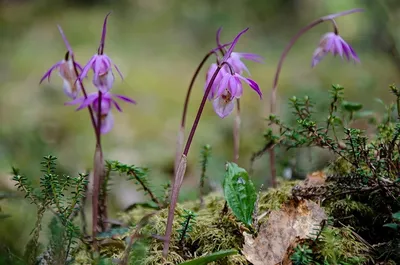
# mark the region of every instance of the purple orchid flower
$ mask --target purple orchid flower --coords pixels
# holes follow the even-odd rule
[[[103,114],[107,113],[111,110],[113,105],[120,112],[122,112],[122,110],[115,98],[117,98],[124,101],[132,104],[136,104],[136,101],[128,97],[121,95],[116,94],[112,94],[109,92],[105,93],[101,93],[101,114]],[[92,105],[92,109],[96,112],[98,112],[99,92],[95,92],[88,95],[87,98],[83,97],[81,97],[72,101],[65,103],[65,105],[73,105],[80,104],[80,106],[76,110],[80,110],[89,106],[90,105]]]
[[[101,108],[100,112],[101,120],[101,126],[100,130],[102,134],[108,133],[113,126],[114,121],[111,112],[113,106],[120,112],[122,112],[122,109],[119,104],[116,100],[116,98],[121,100],[133,104],[137,104],[134,100],[128,97],[122,95],[112,94],[109,92],[101,94],[101,103],[100,101]],[[98,107],[99,101],[99,92],[88,94],[87,98],[81,97],[72,101],[65,103],[65,105],[72,105],[81,104],[76,110],[80,110],[87,107],[91,105],[93,110],[98,114],[99,105]],[[97,115],[94,115],[96,121],[97,119]]]
[[[333,32],[331,32],[324,35],[321,39],[318,47],[314,52],[311,66],[314,67],[330,52],[335,56],[339,54],[339,56],[343,58],[344,55],[348,61],[352,60],[355,62],[360,62],[359,58],[353,48],[348,44],[337,34]]]
[[[75,99],[78,95],[81,90],[80,82],[76,82],[77,78],[77,75],[75,71],[75,66],[82,73],[82,68],[80,64],[74,61],[72,57],[73,53],[72,49],[69,43],[60,26],[58,28],[66,46],[68,51],[67,52],[64,59],[58,62],[51,67],[43,76],[40,81],[40,84],[47,78],[49,82],[51,75],[54,70],[58,70],[59,75],[63,80],[63,89],[65,94],[70,98]]]
[[[100,92],[105,93],[109,91],[112,87],[115,79],[114,75],[112,71],[112,67],[113,65],[123,80],[123,77],[119,69],[106,54],[103,53],[104,49],[106,33],[107,20],[110,13],[108,13],[104,20],[100,45],[98,49],[98,53],[93,56],[85,66],[82,71],[79,77],[82,81],[82,78],[86,77],[90,69],[94,71],[93,84],[98,88]]]
[[[224,64],[215,79],[208,97],[209,100],[213,100],[213,106],[215,111],[219,117],[223,118],[229,115],[233,111],[235,104],[235,100],[241,97],[243,90],[242,81],[248,84],[252,89],[256,91],[262,99],[262,93],[257,83],[253,80],[242,76],[243,71],[249,73],[249,72],[245,64],[241,60],[241,58],[258,62],[262,62],[262,57],[256,54],[246,53],[240,53],[232,52],[240,36],[248,30],[248,28],[238,34],[233,41],[228,50],[225,54],[221,64],[224,63]],[[205,90],[218,66],[217,64],[212,64],[207,72]],[[223,45],[221,45],[219,36],[221,31],[221,27],[217,32],[217,36],[216,39],[218,47],[217,49],[223,49]]]
[[[216,94],[213,102],[213,106],[215,111],[219,117],[223,118],[227,116],[232,112],[234,108],[235,100],[241,97],[243,93],[242,81],[246,82],[262,99],[262,93],[257,83],[253,80],[244,77],[236,73],[232,74],[232,73],[227,72],[223,77],[218,86],[218,90]]]

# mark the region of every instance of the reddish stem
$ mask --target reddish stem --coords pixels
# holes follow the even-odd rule
[[[172,228],[175,210],[181,185],[182,183],[186,168],[186,158],[188,153],[195,133],[203,111],[205,104],[214,82],[216,77],[221,69],[219,64],[210,81],[204,94],[200,105],[195,119],[192,126],[189,136],[187,140],[181,160],[176,173],[172,190],[170,206],[167,220],[166,231],[165,235],[164,240],[163,256],[166,257],[168,253],[172,231]]]

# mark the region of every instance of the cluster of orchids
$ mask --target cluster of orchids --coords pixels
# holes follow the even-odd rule
[[[215,112],[220,118],[224,118],[231,114],[237,105],[237,118],[234,125],[235,157],[237,160],[239,150],[238,146],[239,140],[240,114],[239,100],[243,94],[243,84],[247,85],[262,98],[262,92],[257,82],[249,78],[250,73],[243,60],[263,63],[263,58],[259,55],[251,53],[243,53],[234,51],[240,38],[249,28],[243,30],[229,43],[221,44],[220,40],[221,28],[216,33],[216,47],[208,52],[195,71],[187,91],[177,144],[177,153],[175,163],[175,176],[170,198],[169,211],[164,239],[164,249],[163,254],[167,256],[172,232],[172,227],[175,209],[180,190],[186,170],[187,156],[204,108],[207,101],[211,101]],[[75,61],[74,54],[60,26],[60,32],[66,46],[67,52],[64,59],[51,67],[42,78],[40,82],[50,77],[53,71],[57,69],[64,83],[63,88],[66,95],[73,100],[66,103],[66,105],[79,105],[77,110],[88,108],[95,132],[97,143],[96,147],[100,146],[100,135],[109,132],[113,126],[113,117],[111,111],[115,109],[122,111],[117,99],[130,103],[135,103],[135,101],[125,96],[110,93],[115,79],[113,72],[113,66],[121,77],[122,75],[118,68],[104,52],[107,20],[109,13],[104,20],[100,45],[97,52],[84,67]],[[324,35],[321,40],[312,57],[311,67],[315,67],[328,53],[359,63],[359,58],[351,46],[345,42],[339,34],[338,28],[334,19],[341,16],[362,11],[361,9],[353,9],[319,18],[303,28],[292,38],[280,57],[271,91],[271,114],[275,114],[276,106],[276,94],[280,72],[284,61],[288,53],[297,40],[306,32],[320,23],[327,21],[332,22],[334,30]],[[187,111],[191,92],[197,77],[205,63],[213,54],[216,58],[216,62],[210,65],[206,74],[203,97],[185,144],[183,146]],[[93,226],[99,225],[98,192],[102,179],[101,172],[94,182],[93,193]],[[83,82],[90,70],[94,71],[92,82],[97,91],[87,95]],[[271,177],[272,186],[276,186],[273,146],[270,150]],[[100,164],[95,155],[95,168]],[[93,228],[93,239],[98,231]]]
[[[67,49],[66,55],[63,60],[56,63],[46,72],[40,81],[40,83],[47,78],[49,80],[51,75],[54,70],[58,70],[59,75],[63,81],[63,87],[64,93],[73,101],[66,102],[65,105],[74,105],[79,104],[78,110],[88,107],[91,109],[94,123],[93,124],[96,132],[102,134],[108,133],[112,128],[114,124],[114,120],[111,110],[115,107],[118,111],[123,112],[116,99],[135,104],[136,102],[128,97],[122,95],[114,94],[110,92],[114,84],[115,78],[112,67],[114,67],[123,80],[122,74],[118,68],[104,52],[107,21],[110,12],[105,18],[103,26],[100,44],[97,53],[91,57],[87,64],[83,67],[76,61],[71,47],[63,31],[59,25],[58,27]],[[98,90],[88,95],[83,82],[91,69],[93,73],[92,85]]]
[[[94,155],[93,177],[92,214],[93,229],[92,230],[93,236],[106,229],[105,220],[107,217],[106,197],[105,190],[102,195],[100,189],[105,177],[103,153],[101,142],[101,135],[108,133],[114,127],[114,120],[112,112],[114,108],[120,112],[123,112],[117,100],[121,100],[125,102],[135,104],[136,102],[132,99],[122,95],[114,94],[110,92],[114,84],[115,78],[113,71],[113,66],[123,80],[123,77],[119,69],[104,52],[107,25],[108,13],[104,20],[100,44],[95,55],[91,57],[87,64],[83,67],[76,61],[73,51],[61,27],[57,26],[67,49],[64,59],[53,65],[44,75],[40,81],[41,84],[45,79],[50,80],[51,75],[56,69],[63,82],[63,88],[64,92],[71,100],[65,103],[65,105],[78,105],[77,111],[87,107],[90,117],[96,138],[96,145]],[[83,82],[91,70],[93,71],[93,76],[92,83],[96,90],[95,92],[88,94]]]

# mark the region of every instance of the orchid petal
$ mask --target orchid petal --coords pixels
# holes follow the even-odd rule
[[[109,112],[105,115],[107,116],[103,119],[101,119],[100,130],[101,134],[105,134],[109,132],[110,132],[114,125],[114,118],[111,112]]]
[[[44,80],[44,79],[48,78],[48,81],[50,81],[50,77],[53,70],[58,67],[63,63],[64,63],[64,60],[63,60],[59,62],[58,62],[55,64],[44,74],[39,83],[40,85]]]
[[[253,61],[259,63],[264,63],[264,58],[261,56],[257,54],[249,53],[237,53],[240,57],[245,59]]]
[[[111,13],[110,11],[106,16],[104,20],[103,25],[102,34],[99,48],[99,52],[97,53],[102,54],[103,54],[105,42],[106,35],[107,23],[108,18]]]
[[[227,88],[228,84],[229,81],[232,76],[230,73],[226,73],[223,77],[218,86],[218,89],[216,94],[215,95],[217,98],[221,96]]]
[[[238,41],[242,34],[243,34],[247,31],[248,31],[249,28],[245,28],[247,29],[242,30],[234,39],[230,47],[225,55],[222,60],[222,62],[226,62],[228,58],[229,58],[235,47]]]
[[[117,66],[116,64],[113,64],[116,70],[120,76],[123,81],[124,78],[121,72]]]
[[[76,109],[77,111],[82,109],[88,106],[94,102],[94,101],[98,99],[98,93],[93,93],[89,95],[88,96],[85,100],[84,98],[84,100],[80,106]]]
[[[122,95],[114,94],[113,96],[118,98],[124,101],[129,103],[136,104],[136,101],[128,97]]]
[[[72,49],[62,29],[60,25],[57,25],[58,28],[63,40],[66,47],[70,55],[74,54],[73,53]]]
[[[79,97],[81,98],[78,98],[68,102],[65,102],[64,105],[72,105],[81,104],[83,103],[85,99],[84,97]]]
[[[240,75],[236,74],[236,78],[237,77],[241,79],[249,85],[260,97],[261,100],[262,97],[262,93],[258,85],[254,80],[247,78],[244,77]]]
[[[96,54],[93,56],[92,56],[88,63],[87,63],[80,74],[78,78],[81,80],[86,77],[93,64],[96,60],[96,58],[99,56]]]
[[[229,115],[233,111],[235,104],[235,100],[226,101],[226,100],[221,97],[217,97],[213,102],[213,107],[216,113],[220,118],[224,118]]]
[[[119,112],[122,112],[122,110],[117,101],[116,101],[112,99],[112,102],[116,108]]]

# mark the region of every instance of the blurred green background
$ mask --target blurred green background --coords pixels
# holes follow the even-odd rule
[[[251,154],[263,146],[263,132],[266,127],[265,118],[268,114],[270,89],[279,57],[291,37],[303,26],[321,16],[357,7],[365,7],[365,12],[342,17],[337,20],[341,36],[357,51],[362,64],[349,63],[329,55],[314,69],[310,68],[312,54],[319,42],[321,35],[332,30],[330,22],[320,25],[302,37],[294,47],[284,65],[278,89],[280,115],[288,117],[287,97],[309,94],[320,107],[329,101],[328,89],[332,83],[338,83],[346,87],[346,99],[364,103],[365,108],[376,110],[381,108],[373,99],[378,97],[389,103],[391,98],[387,86],[400,80],[400,58],[397,52],[400,42],[400,3],[395,0],[339,0],[333,1],[299,0],[119,0],[0,0],[0,189],[2,193],[15,191],[10,172],[12,166],[16,166],[37,185],[40,175],[40,162],[43,155],[52,154],[59,158],[60,171],[72,175],[91,168],[94,148],[94,137],[87,111],[75,112],[74,107],[63,105],[69,99],[63,94],[61,79],[54,73],[50,83],[45,82],[39,86],[39,80],[49,67],[64,57],[65,48],[56,26],[61,25],[74,50],[77,60],[83,65],[97,51],[104,15],[113,10],[109,20],[105,51],[119,67],[125,77],[123,81],[116,75],[114,92],[134,98],[138,102],[136,106],[123,104],[124,113],[115,113],[115,128],[103,138],[105,158],[151,168],[151,179],[156,189],[162,192],[162,187],[172,176],[176,138],[186,90],[193,72],[206,53],[215,46],[215,32],[222,25],[222,42],[229,42],[242,28],[251,27],[241,39],[235,51],[258,53],[266,59],[264,64],[248,62],[247,66],[264,93],[262,101],[248,86],[241,101],[242,113],[242,126],[239,165],[248,169]],[[181,198],[196,198],[199,172],[199,152],[202,145],[209,144],[213,146],[213,156],[208,173],[212,186],[218,188],[222,180],[225,161],[232,160],[232,133],[233,115],[222,120],[214,113],[211,104],[207,104],[189,155],[189,165]],[[20,252],[32,228],[36,209],[19,198],[0,199],[1,212],[12,216],[0,221],[0,247],[3,251]],[[111,216],[131,203],[143,200],[141,195],[121,177],[115,176],[109,201],[113,206]],[[188,132],[201,99],[205,77],[204,68],[194,88],[188,116]],[[253,177],[258,186],[269,181],[268,156],[255,162]],[[287,165],[299,167],[304,156],[297,153],[280,153],[278,176]],[[330,158],[316,153],[320,160],[302,167],[303,173],[317,169]],[[86,86],[94,91],[89,79]]]

